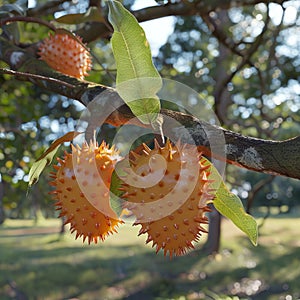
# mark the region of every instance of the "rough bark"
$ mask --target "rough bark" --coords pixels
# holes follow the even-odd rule
[[[182,124],[178,127],[167,128],[168,124],[163,124],[163,130],[166,132],[173,131],[173,139],[179,139],[183,142],[190,143],[195,143],[205,155],[212,156],[221,160],[225,160],[229,163],[251,170],[276,175],[282,175],[293,178],[300,179],[300,136],[283,141],[266,140],[247,136],[216,126],[209,124],[190,115],[170,110],[162,109],[161,114],[166,117],[171,118]],[[25,49],[17,47],[5,39],[0,38],[0,59],[9,64],[12,69],[23,72],[24,73],[16,73],[10,69],[2,72],[14,75],[19,79],[29,81],[41,87],[62,95],[78,100],[86,106],[104,91],[106,91],[105,96],[101,100],[101,108],[113,107],[113,113],[104,121],[115,126],[120,126],[129,121],[134,117],[129,108],[118,95],[114,89],[98,84],[92,83],[85,81],[79,81],[74,78],[68,77],[53,71],[43,62],[37,59],[34,48]],[[208,141],[214,141],[214,150],[211,154],[211,145]],[[223,139],[225,142],[225,150],[223,142],[217,143]],[[185,131],[189,133],[188,135],[182,133]],[[135,125],[144,126],[141,123]]]

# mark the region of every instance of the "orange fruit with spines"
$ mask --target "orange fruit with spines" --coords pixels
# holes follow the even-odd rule
[[[69,76],[77,78],[83,80],[86,75],[87,77],[88,72],[91,68],[91,57],[89,51],[82,43],[80,37],[71,34],[61,33],[56,33],[54,34],[50,34],[49,37],[44,40],[39,47],[39,54],[41,59],[47,63],[50,67],[59,72]]]
[[[51,192],[54,196],[56,209],[61,211],[59,217],[65,217],[65,224],[70,223],[70,229],[72,233],[76,231],[76,239],[83,236],[83,242],[87,239],[89,244],[92,242],[97,243],[99,238],[103,241],[108,235],[117,232],[116,227],[123,222],[110,207],[110,190],[111,176],[116,163],[120,160],[119,152],[113,147],[109,148],[104,142],[99,146],[95,141],[89,144],[85,142],[81,147],[71,145],[72,150],[71,154],[66,152],[63,159],[58,158],[58,165],[53,165],[57,172],[52,172],[50,176],[54,179],[50,184],[56,188]]]
[[[184,255],[188,250],[194,248],[193,243],[199,240],[202,232],[207,232],[203,225],[209,223],[205,214],[210,210],[206,204],[214,198],[214,190],[210,188],[209,172],[209,167],[204,165],[201,161],[201,154],[198,153],[196,146],[177,144],[173,147],[169,140],[164,147],[160,147],[156,141],[153,151],[145,145],[142,151],[130,153],[131,170],[126,170],[127,174],[123,179],[121,190],[123,191],[124,207],[132,211],[136,218],[134,225],[140,225],[141,228],[138,235],[147,234],[146,243],[152,242],[152,247],[156,246],[156,252],[162,249],[165,255],[174,256]]]

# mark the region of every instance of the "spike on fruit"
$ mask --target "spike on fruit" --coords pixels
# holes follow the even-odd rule
[[[205,215],[208,210],[207,202],[213,199],[214,195],[214,190],[210,189],[211,181],[206,179],[209,177],[209,170],[201,166],[201,158],[194,146],[178,143],[175,148],[168,140],[163,148],[155,141],[153,150],[144,146],[144,150],[135,159],[135,163],[132,167],[134,173],[140,176],[148,176],[151,171],[148,167],[150,159],[158,154],[163,156],[166,165],[161,164],[161,168],[166,168],[163,177],[158,180],[154,185],[146,188],[122,184],[123,198],[125,198],[125,208],[130,209],[136,217],[135,225],[141,225],[139,235],[147,234],[146,243],[152,241],[156,248],[156,253],[162,249],[164,254],[171,257],[185,254],[189,250],[194,248],[193,242],[197,242],[202,233],[207,231],[200,225],[207,224],[207,219]],[[122,179],[126,182],[130,173]],[[192,168],[195,164],[198,168]],[[159,164],[163,160],[158,160]],[[169,195],[171,197],[163,199]]]
[[[72,34],[59,33],[54,34],[50,34],[48,38],[43,41],[39,48],[39,53],[41,60],[45,61],[49,66],[55,70],[67,75],[83,80],[88,74],[87,72],[91,69],[91,58],[89,52],[86,47],[82,43],[80,37],[76,36],[72,37]]]
[[[109,191],[111,176],[117,161],[121,158],[118,152],[113,148],[109,149],[104,143],[99,148],[96,142],[91,143],[84,143],[82,149],[77,147],[71,146],[72,154],[65,154],[64,163],[57,165],[54,182],[56,189],[54,192],[55,205],[60,211],[60,217],[65,217],[65,224],[70,224],[71,233],[76,231],[76,238],[81,237],[90,244],[92,242],[97,243],[98,239],[104,240],[110,234],[116,232],[116,227],[123,222],[110,207],[109,200]],[[77,161],[80,161],[80,168],[81,172],[78,173]],[[106,166],[105,170],[101,170],[103,165]],[[94,165],[89,162],[92,158]],[[94,166],[94,172],[91,171]]]

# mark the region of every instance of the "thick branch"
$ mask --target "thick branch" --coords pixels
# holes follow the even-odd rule
[[[213,11],[217,11],[221,9],[229,9],[233,7],[252,6],[258,3],[270,3],[266,0],[215,0],[216,1],[208,0],[200,0],[191,2],[187,1],[183,1],[175,3],[169,3],[165,5],[148,7],[138,10],[132,12],[135,16],[139,22],[143,22],[169,16],[189,16],[193,15],[206,16]],[[93,23],[88,24],[77,32],[79,36],[83,37],[85,42],[90,42],[100,37],[105,38],[109,37],[111,33],[105,24],[93,22]],[[275,0],[271,2],[281,4],[288,0]]]
[[[163,6],[155,6],[141,9],[133,12],[139,21],[141,22],[172,15],[175,16],[179,16],[196,15],[194,14],[202,15],[206,15],[213,11],[224,10],[229,9],[233,7],[253,6],[259,3],[264,3],[268,4],[270,2],[266,0],[213,0],[199,0],[190,2],[186,1],[182,1],[177,3],[169,3]],[[275,0],[271,2],[281,4],[288,0]]]
[[[210,155],[210,146],[208,140],[218,141],[223,135],[226,143],[226,162],[252,170],[260,172],[269,173],[275,175],[283,175],[289,177],[300,179],[300,136],[284,141],[276,141],[260,139],[246,136],[225,129],[220,127],[214,126],[200,120],[196,119],[192,116],[172,111],[162,111],[163,114],[175,119],[187,129],[193,138],[196,145],[200,146],[205,155]],[[217,156],[222,154],[222,149],[216,149],[212,156],[223,159]],[[176,130],[178,139],[181,137],[180,128]]]
[[[163,128],[164,132],[172,132],[172,139],[179,139],[184,142],[196,144],[204,154],[213,156],[221,160],[225,160],[229,163],[255,171],[287,176],[293,178],[300,179],[300,136],[284,141],[273,141],[244,136],[240,134],[227,130],[223,128],[211,125],[192,116],[178,112],[164,109],[160,112],[165,118],[174,119],[181,125],[177,127],[168,128],[168,122],[163,123]],[[134,117],[128,106],[125,105],[123,101],[113,89],[100,85],[85,81],[81,81],[58,73],[51,70],[46,64],[39,60],[29,51],[16,47],[6,40],[0,38],[0,59],[8,63],[13,69],[24,72],[17,79],[30,81],[41,87],[62,95],[78,100],[86,106],[104,91],[107,91],[101,99],[101,108],[109,106],[113,108],[113,112],[106,120],[106,122],[115,126],[120,126],[128,122]],[[225,150],[223,143],[217,143],[224,138],[225,141]],[[33,73],[40,76],[31,76],[25,73]],[[214,144],[213,154],[211,151],[212,147],[211,140]],[[52,78],[54,80],[45,80],[44,77]],[[142,124],[136,124],[142,126]]]
[[[35,7],[28,10],[28,16],[32,16],[34,17],[38,16],[45,15],[48,13],[56,12],[58,10],[57,7],[58,7],[65,2],[68,2],[65,0],[50,0],[52,1],[48,1],[45,3],[44,4],[35,6]]]

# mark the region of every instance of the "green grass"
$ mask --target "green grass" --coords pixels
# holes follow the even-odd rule
[[[196,249],[185,256],[170,260],[161,254],[156,255],[154,250],[148,245],[144,245],[145,237],[136,237],[138,229],[128,224],[119,229],[119,233],[96,245],[84,245],[67,231],[64,237],[60,238],[58,233],[60,224],[58,220],[47,220],[34,225],[32,221],[7,220],[0,228],[0,299],[16,299],[16,290],[26,295],[28,299],[45,300],[69,299],[74,298],[82,300],[105,299],[176,299],[180,300],[207,299],[256,299],[269,300],[286,299],[287,294],[296,299],[300,297],[300,218],[269,218],[260,230],[259,245],[255,248],[241,232],[225,219],[222,226],[222,245],[220,254],[213,257],[206,257],[201,250],[205,237]],[[7,282],[16,284],[15,290]]]

